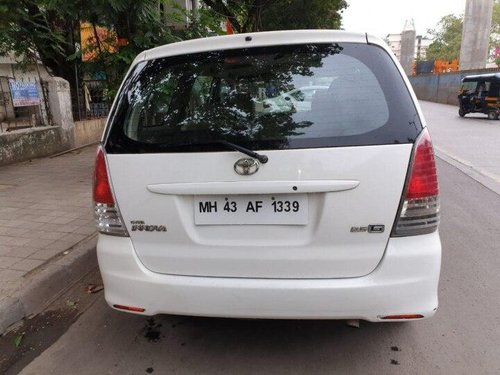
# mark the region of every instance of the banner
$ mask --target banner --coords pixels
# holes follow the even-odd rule
[[[9,83],[13,105],[15,107],[31,106],[35,106],[40,105],[40,99],[36,82],[29,82],[17,81],[13,79],[9,79]]]

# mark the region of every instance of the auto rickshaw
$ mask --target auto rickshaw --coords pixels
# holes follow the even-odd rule
[[[498,119],[500,114],[500,73],[493,73],[491,74],[472,75],[462,78],[462,85],[458,97],[460,107],[458,112],[460,117],[464,117],[467,113],[486,113],[489,119]]]

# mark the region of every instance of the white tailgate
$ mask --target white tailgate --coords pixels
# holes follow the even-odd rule
[[[122,215],[139,258],[147,268],[155,272],[182,275],[273,278],[334,278],[363,276],[374,270],[384,253],[399,204],[412,148],[412,144],[396,145],[263,151],[270,159],[252,176],[240,176],[234,172],[234,163],[246,155],[236,152],[144,154],[107,154],[113,188]],[[230,211],[220,212],[222,203],[233,201],[245,210],[231,220]],[[296,216],[278,210],[275,200],[291,203],[298,201]],[[267,211],[261,215],[247,209],[249,202],[261,201]],[[370,233],[364,230],[370,225],[385,226],[383,233]],[[215,215],[207,209],[215,204],[220,211]],[[299,211],[306,206],[307,212]]]

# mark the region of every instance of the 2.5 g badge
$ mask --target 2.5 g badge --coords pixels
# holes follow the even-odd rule
[[[385,225],[379,224],[375,224],[373,225],[364,226],[358,227],[351,227],[350,232],[353,233],[359,233],[363,232],[372,233],[383,233],[385,230]]]

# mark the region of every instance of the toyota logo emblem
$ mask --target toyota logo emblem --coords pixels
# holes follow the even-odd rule
[[[257,172],[260,166],[260,165],[259,161],[252,158],[242,158],[237,161],[234,165],[234,170],[237,174],[242,175],[251,175]]]

